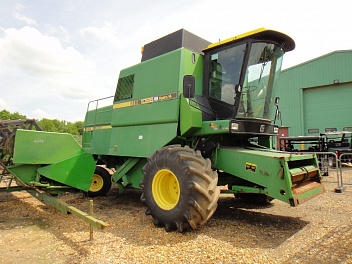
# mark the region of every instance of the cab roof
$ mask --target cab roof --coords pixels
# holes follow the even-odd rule
[[[228,43],[236,41],[254,37],[258,39],[269,40],[269,39],[280,43],[284,42],[285,44],[283,47],[284,51],[287,52],[293,50],[295,47],[295,43],[293,39],[287,35],[278,31],[273,30],[262,27],[258,29],[247,32],[221,41],[211,44],[206,48],[203,51],[209,50]]]

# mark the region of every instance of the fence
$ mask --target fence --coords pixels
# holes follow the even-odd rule
[[[338,187],[334,190],[341,193],[348,185],[352,185],[352,153],[341,153],[338,158],[336,155],[331,159],[328,161],[329,165],[332,169],[335,169],[339,179],[338,183]]]

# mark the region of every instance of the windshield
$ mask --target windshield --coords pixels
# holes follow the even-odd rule
[[[244,69],[245,55],[247,50],[247,43],[219,51],[210,55],[210,61],[209,97],[210,97],[228,104],[228,109],[234,109],[238,104],[238,109],[236,117],[245,117],[270,119],[271,112],[274,107],[272,99],[274,83],[281,68],[282,58],[284,51],[280,46],[270,43],[256,42],[251,44],[247,67]],[[234,112],[228,114],[233,116]],[[244,74],[241,75],[242,69]]]
[[[269,119],[271,106],[273,106],[272,97],[275,79],[279,76],[276,73],[280,71],[281,67],[282,59],[284,52],[281,47],[270,43],[252,43],[251,49],[242,90],[237,117],[249,117]]]

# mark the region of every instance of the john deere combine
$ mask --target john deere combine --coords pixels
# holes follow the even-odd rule
[[[51,160],[50,148],[71,149],[64,143],[50,147],[49,142],[56,142],[55,135],[42,132],[21,131],[20,137],[15,139],[14,166],[10,168],[24,184],[32,184],[57,191],[59,185],[73,187],[87,192],[92,196],[105,195],[113,182],[121,188],[143,188],[141,199],[146,205],[146,213],[154,218],[155,224],[169,230],[183,231],[190,228],[194,229],[206,222],[216,210],[220,192],[219,185],[228,186],[226,192],[251,202],[267,202],[275,198],[295,206],[323,192],[323,188],[316,158],[313,154],[297,155],[272,150],[272,138],[278,134],[278,128],[272,121],[275,117],[275,83],[279,75],[283,54],[294,49],[295,43],[290,37],[279,32],[262,28],[213,44],[184,30],[180,30],[143,46],[142,62],[121,71],[112,105],[100,107],[101,99],[90,103],[86,116],[82,147],[66,153],[62,150]],[[43,154],[47,150],[46,158],[38,157],[36,152]],[[29,144],[25,149],[17,148],[17,143],[22,146]],[[100,164],[113,170],[112,176],[105,168]],[[24,178],[30,170],[32,177]]]

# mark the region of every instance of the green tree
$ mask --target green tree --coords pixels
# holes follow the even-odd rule
[[[55,129],[53,132],[57,132],[62,133],[66,132],[66,130],[65,121],[60,121],[56,119],[54,119],[53,121],[52,119]]]
[[[9,120],[11,115],[12,114],[8,111],[4,109],[5,110],[0,111],[0,120]]]
[[[41,127],[43,131],[51,131],[55,128],[54,127],[52,120],[44,118],[43,119],[37,122],[40,127]]]
[[[74,123],[68,122],[66,128],[67,131],[66,132],[71,134],[74,135],[78,135],[79,133],[76,126],[75,127]]]
[[[65,133],[69,133],[73,135],[77,135],[78,136],[83,134],[84,125],[82,121],[70,122],[68,122],[64,120],[61,121],[57,119],[48,119],[44,118],[39,121],[37,121],[37,124],[41,127],[43,131],[52,132]],[[3,109],[5,110],[0,111],[0,120],[8,120],[27,119],[27,117],[17,112],[12,113],[7,110]]]
[[[73,124],[77,127],[77,132],[78,130],[79,135],[83,135],[84,127],[84,122],[82,121],[77,121]]]
[[[0,120],[13,120],[22,119],[26,119],[28,118],[24,115],[20,114],[17,112],[11,113],[7,110],[3,109],[5,110],[0,111]]]
[[[17,113],[19,112],[13,112],[15,113],[11,114],[11,119],[13,120],[22,119],[26,119],[28,118],[24,115]]]

